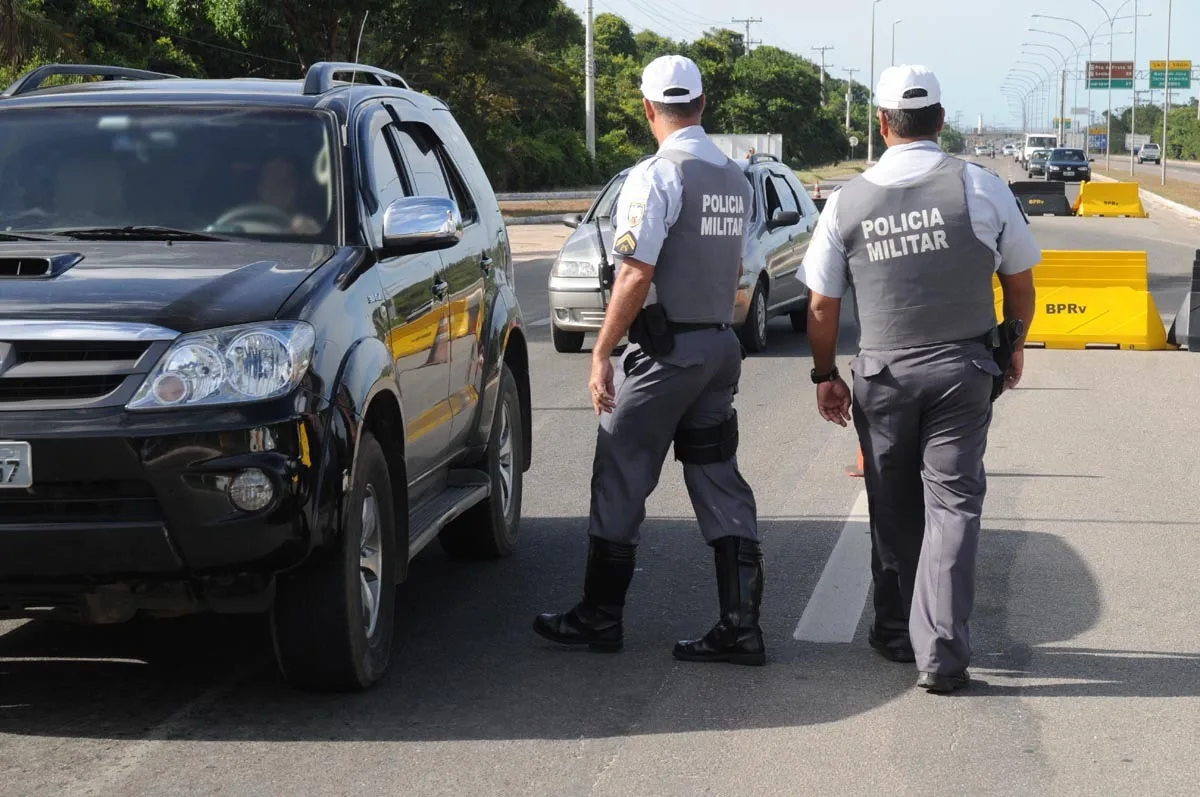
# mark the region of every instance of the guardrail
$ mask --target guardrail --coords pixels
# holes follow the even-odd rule
[[[593,189],[585,189],[570,191],[521,193],[496,193],[497,201],[504,202],[531,201],[542,201],[588,199],[594,198],[602,189],[600,187]]]

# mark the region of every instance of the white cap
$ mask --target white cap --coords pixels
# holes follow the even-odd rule
[[[934,73],[924,66],[916,65],[901,65],[884,69],[880,76],[876,91],[876,103],[881,109],[897,110],[919,109],[940,103],[941,99],[940,85]]]
[[[644,97],[652,102],[663,103],[686,103],[700,97],[703,93],[701,73],[696,63],[687,57],[676,55],[661,56],[651,62],[643,71],[641,89]]]

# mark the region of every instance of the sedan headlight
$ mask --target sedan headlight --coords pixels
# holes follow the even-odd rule
[[[1048,168],[1052,171],[1060,171],[1062,167],[1054,165],[1050,165]]]
[[[206,406],[241,403],[272,399],[286,395],[297,387],[310,365],[315,344],[315,332],[309,324],[301,322],[271,322],[211,330],[182,336],[174,343],[149,374],[127,407],[132,410]]]
[[[594,262],[567,260],[558,260],[551,269],[551,276],[558,277],[576,278],[589,277],[598,278],[599,274],[598,264]]]

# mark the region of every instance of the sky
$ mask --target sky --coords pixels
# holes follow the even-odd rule
[[[1035,13],[1074,19],[1090,32],[1100,29],[1095,38],[1095,60],[1109,59],[1108,21],[1096,2],[1115,17],[1131,16],[1137,2],[1137,66],[1143,73],[1149,69],[1149,61],[1166,59],[1168,0],[881,0],[875,7],[875,74],[891,63],[893,27],[896,63],[922,63],[935,71],[941,83],[948,119],[973,129],[982,113],[984,125],[1020,128],[1020,119],[1000,89],[1010,70],[1056,71],[1062,59],[1045,46],[1023,47],[1027,42],[1053,46],[1075,63],[1070,44],[1061,37],[1027,31],[1032,27],[1061,33],[1085,50],[1080,56],[1080,71],[1086,60],[1086,36],[1070,22],[1030,18]],[[616,13],[638,30],[648,29],[677,40],[697,38],[714,25],[745,30],[731,22],[732,17],[764,20],[751,26],[751,38],[820,61],[821,54],[812,47],[833,46],[824,56],[829,74],[846,79],[845,68],[859,69],[852,77],[865,85],[870,64],[871,0],[666,0],[594,0],[595,13]],[[1172,0],[1170,60],[1191,59],[1200,68],[1200,0]],[[1133,19],[1116,20],[1112,60],[1134,60]],[[1134,99],[1131,91],[1113,90],[1113,107],[1126,108]],[[1094,111],[1107,109],[1108,91],[1091,91]],[[1172,102],[1180,102],[1200,90],[1200,80],[1194,80],[1191,92],[1172,91]],[[1066,102],[1069,110],[1076,93],[1075,81],[1068,77]],[[1088,105],[1086,82],[1078,87],[1078,106]],[[585,0],[565,0],[568,6],[583,14]],[[1137,88],[1148,91],[1148,76],[1142,75]],[[1154,92],[1153,102],[1162,103],[1162,90]],[[1032,66],[1015,62],[1031,61],[1044,67]],[[1152,99],[1144,93],[1138,103]]]

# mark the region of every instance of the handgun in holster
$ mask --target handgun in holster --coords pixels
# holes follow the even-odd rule
[[[628,337],[630,342],[636,344],[652,356],[664,356],[673,352],[675,340],[664,306],[658,302],[644,307],[635,318],[630,327]]]
[[[1023,322],[1019,319],[1008,319],[993,329],[991,333],[990,347],[992,351],[993,357],[1000,370],[1000,374],[993,377],[993,386],[991,397],[993,402],[1002,394],[1005,388],[1006,376],[1011,366],[1016,342],[1023,335]]]

